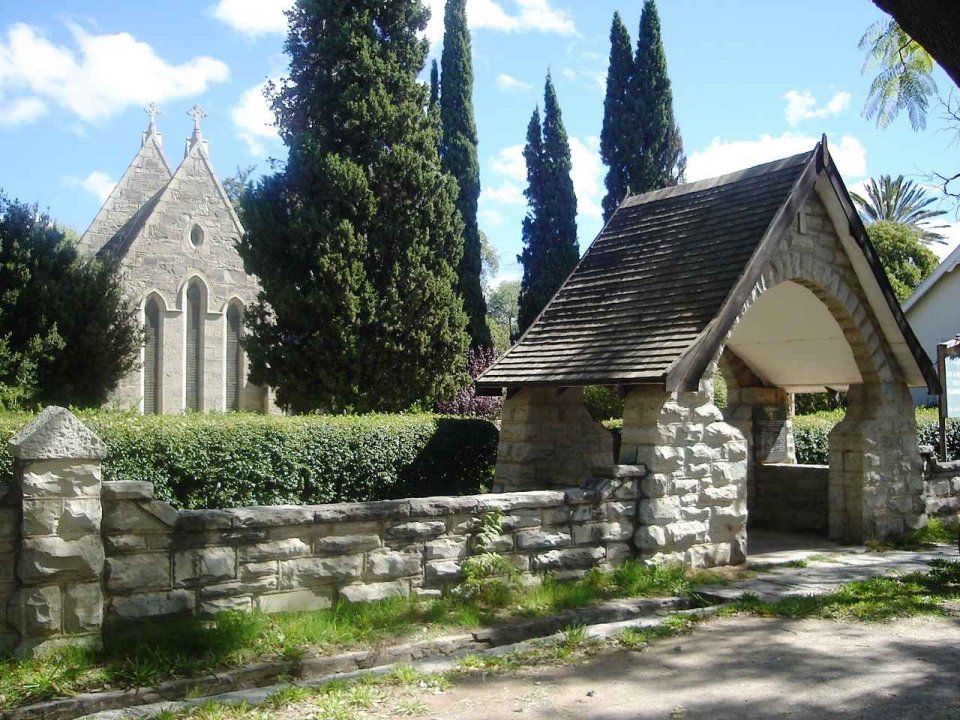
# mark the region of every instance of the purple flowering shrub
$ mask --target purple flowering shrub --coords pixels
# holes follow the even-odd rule
[[[502,411],[503,398],[499,396],[489,397],[476,395],[475,379],[492,364],[496,356],[494,348],[477,348],[468,350],[467,357],[467,369],[471,378],[471,382],[458,390],[452,399],[436,402],[436,411],[441,414],[465,416],[474,416],[494,420],[499,419]]]

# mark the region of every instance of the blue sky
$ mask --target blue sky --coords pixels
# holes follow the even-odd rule
[[[285,158],[261,93],[263,81],[285,74],[283,10],[290,0],[168,0],[160,4],[119,0],[35,0],[0,3],[0,186],[9,196],[41,204],[59,221],[83,232],[134,154],[147,121],[142,107],[153,100],[164,110],[158,121],[168,159],[176,166],[192,124],[185,111],[198,101],[209,114],[202,127],[220,177],[231,175],[237,167],[255,164],[259,174],[270,170],[269,158]],[[809,0],[801,4],[760,0],[660,0],[659,6],[677,116],[689,158],[688,179],[707,177],[811,148],[822,132],[829,135],[831,149],[850,185],[881,173],[909,175],[920,181],[932,170],[955,170],[958,149],[934,109],[926,132],[914,133],[904,116],[883,132],[860,116],[870,79],[862,75],[858,40],[869,25],[885,17],[869,0]],[[574,179],[579,201],[579,237],[582,251],[599,230],[604,171],[598,155],[610,20],[619,9],[635,41],[641,1],[610,0],[469,0],[476,80],[475,99],[483,190],[480,223],[501,253],[501,278],[516,278],[525,180],[520,151],[531,110],[541,100],[544,75],[552,70],[574,154]],[[428,31],[434,56],[440,52],[443,0],[428,0],[436,15]],[[944,97],[952,85],[939,68],[935,77]],[[960,243],[960,223],[950,228],[951,244]]]

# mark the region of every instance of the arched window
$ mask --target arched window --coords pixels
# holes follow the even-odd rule
[[[186,383],[186,409],[199,411],[203,409],[203,384],[204,306],[204,295],[199,281],[193,280],[187,289],[186,348],[185,377]]]
[[[162,345],[162,328],[161,321],[162,315],[159,303],[156,298],[150,297],[145,306],[145,340],[143,372],[144,376],[144,395],[143,410],[145,414],[157,414],[161,412],[161,404],[160,395],[161,391]]]
[[[226,315],[227,332],[226,341],[226,410],[240,410],[240,400],[243,382],[241,336],[242,311],[236,304],[229,304]]]
[[[190,234],[190,243],[196,248],[203,244],[204,238],[204,231],[198,224],[194,224],[191,229]]]

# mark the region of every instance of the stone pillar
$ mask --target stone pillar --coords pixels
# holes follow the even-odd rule
[[[593,468],[613,465],[613,440],[611,432],[592,419],[583,402],[583,388],[525,388],[511,395],[504,402],[494,487],[495,492],[507,492],[572,487],[579,487],[591,477]]]
[[[926,523],[922,463],[917,450],[917,436],[914,409],[909,391],[902,381],[853,385],[848,390],[848,408],[845,417],[830,433],[829,525],[831,539],[846,543],[857,544],[872,540],[883,541],[899,537]]]
[[[38,655],[64,645],[95,647],[100,644],[104,602],[101,582],[104,565],[104,550],[101,538],[101,460],[107,451],[104,443],[65,408],[49,407],[8,442],[15,461],[16,487],[21,505],[20,549],[16,575],[17,588],[8,608],[8,616],[20,636],[16,652],[20,655]]]
[[[661,387],[641,386],[632,390],[625,401],[621,463],[646,465],[650,473],[640,482],[639,520],[635,541],[643,557],[660,562],[681,562],[696,567],[743,563],[746,556],[746,496],[747,448],[743,433],[724,421],[721,412],[713,405],[709,388],[696,392],[667,392]]]

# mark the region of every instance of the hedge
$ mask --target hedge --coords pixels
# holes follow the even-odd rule
[[[146,416],[80,412],[79,417],[105,441],[109,450],[103,465],[104,480],[139,480],[153,482],[157,496],[181,508],[191,509],[286,504],[317,504],[347,501],[370,501],[418,496],[472,494],[490,486],[495,466],[498,428],[484,419],[419,415],[308,416],[283,418],[246,414]],[[5,441],[30,419],[30,415],[0,415],[0,484],[13,480],[13,468]]]

